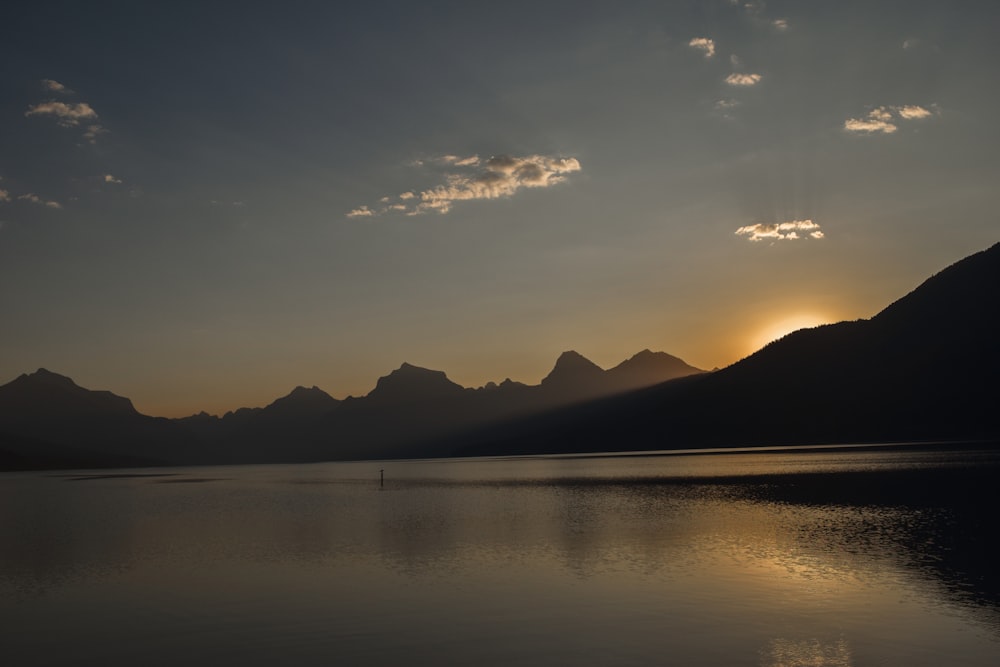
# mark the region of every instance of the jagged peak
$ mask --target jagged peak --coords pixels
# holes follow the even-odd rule
[[[604,373],[602,369],[584,356],[573,350],[569,350],[560,354],[552,370],[542,381],[543,385],[555,382],[576,381],[583,377],[596,377]]]
[[[69,387],[79,387],[70,377],[50,371],[45,368],[38,368],[34,373],[26,374],[22,374],[19,379],[35,382],[43,382],[50,385],[61,385]]]
[[[339,402],[317,386],[313,386],[309,388],[299,385],[294,388],[290,393],[273,401],[265,409],[293,410],[299,411],[304,409],[310,411],[320,410],[320,411],[334,407]]]
[[[444,371],[428,369],[404,362],[399,368],[378,379],[376,386],[367,396],[371,398],[406,399],[417,399],[464,391],[463,387],[449,379]]]

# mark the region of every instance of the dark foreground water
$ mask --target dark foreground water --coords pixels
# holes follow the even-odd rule
[[[389,462],[0,475],[0,662],[7,665],[404,665],[408,664],[503,665],[990,665],[1000,664],[1000,585],[995,571],[999,458],[990,448],[901,448],[689,455]]]

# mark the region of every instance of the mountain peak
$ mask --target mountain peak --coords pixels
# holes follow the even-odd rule
[[[375,388],[366,396],[376,400],[396,402],[407,402],[448,397],[458,395],[466,390],[446,377],[445,372],[420,367],[404,362],[401,366],[388,375],[380,377]]]
[[[57,386],[77,388],[78,386],[71,378],[48,370],[44,368],[38,368],[34,373],[28,374],[23,374],[17,379],[37,384],[42,384],[50,386]]]
[[[544,386],[559,384],[587,382],[591,382],[600,378],[604,372],[601,368],[575,351],[571,350],[561,353],[552,370],[540,383]]]
[[[339,402],[324,391],[315,386],[308,388],[301,386],[297,386],[287,395],[277,399],[264,409],[270,414],[281,414],[294,415],[317,414],[323,413],[335,407]]]
[[[701,373],[705,372],[688,364],[679,358],[664,352],[653,352],[648,349],[644,349],[608,371],[610,382],[620,389],[628,389],[639,388],[656,384],[680,377]]]
[[[0,410],[12,416],[25,417],[36,415],[119,414],[137,414],[130,400],[107,391],[89,390],[79,386],[71,378],[39,367],[34,373],[21,375],[11,382],[0,387]]]

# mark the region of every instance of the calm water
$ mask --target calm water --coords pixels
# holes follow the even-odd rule
[[[997,525],[991,509],[1000,462],[990,449],[936,450],[905,448],[688,455],[345,463],[94,472],[0,474],[0,645],[5,665],[391,664],[688,665],[1000,665],[1000,587],[992,567]],[[379,468],[385,468],[385,487],[379,489]]]

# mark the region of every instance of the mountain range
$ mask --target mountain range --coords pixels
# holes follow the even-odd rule
[[[242,408],[218,417],[204,412],[178,420],[140,415],[128,399],[106,391],[92,391],[78,386],[69,378],[42,368],[0,387],[0,468],[105,467],[151,465],[309,461],[420,455],[427,442],[492,423],[524,417],[582,401],[613,395],[677,378],[704,372],[667,353],[645,350],[606,371],[573,351],[563,353],[539,385],[532,386],[508,380],[468,389],[448,379],[445,373],[405,363],[379,380],[367,396],[337,400],[318,387],[298,387],[263,408]]]
[[[444,372],[404,364],[381,379],[367,396],[337,400],[316,387],[299,387],[263,408],[244,408],[218,417],[203,413],[175,420],[140,415],[124,397],[83,389],[68,378],[42,369],[0,387],[0,467],[9,469],[215,463],[319,461],[323,460],[611,451],[727,446],[987,439],[1000,438],[997,380],[1000,375],[1000,243],[946,268],[872,318],[795,331],[726,369],[705,373],[668,354],[646,350],[606,371],[575,352],[564,352],[538,386],[506,381],[468,389],[449,380]]]

